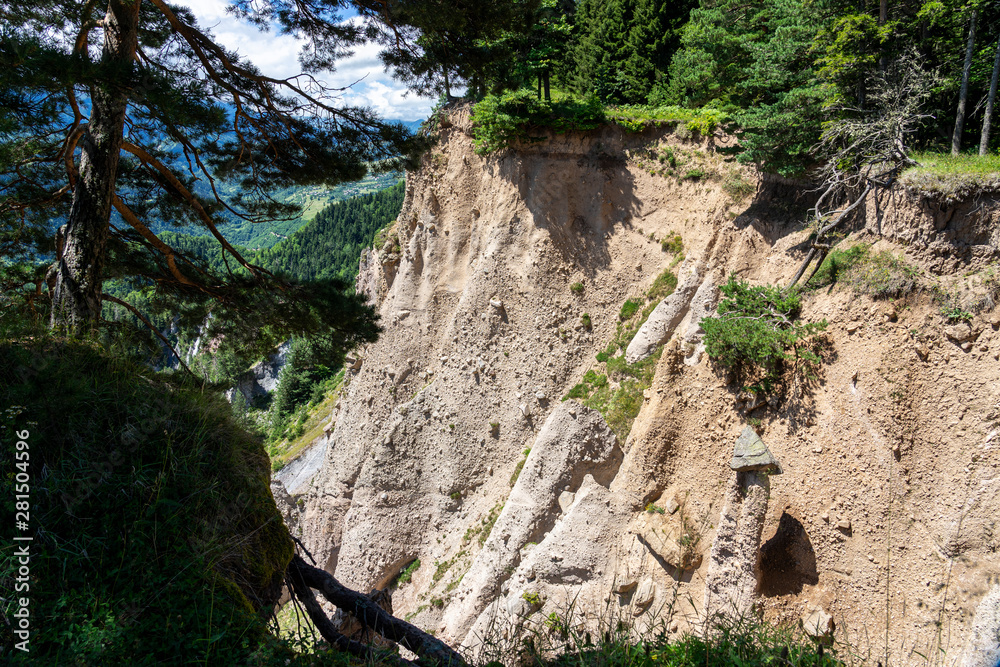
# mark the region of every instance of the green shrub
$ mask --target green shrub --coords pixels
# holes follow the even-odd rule
[[[784,362],[793,358],[800,359],[808,365],[814,365],[820,362],[818,355],[806,344],[827,326],[826,320],[813,323],[799,323],[800,297],[796,291],[787,292],[775,286],[753,286],[730,275],[729,281],[719,289],[724,296],[717,306],[717,316],[704,317],[700,323],[705,333],[704,340],[707,353],[712,360],[737,372],[738,378],[754,381],[746,389],[769,392],[781,377]]]
[[[420,568],[421,564],[420,559],[416,559],[405,567],[400,573],[397,579],[397,584],[403,585],[411,582],[414,573]]]
[[[642,300],[630,298],[626,300],[620,310],[619,316],[619,320],[623,322],[629,320],[638,310],[643,304]]]
[[[606,122],[604,108],[596,98],[554,97],[551,102],[538,99],[534,91],[525,88],[496,95],[488,95],[475,105],[472,113],[474,145],[478,154],[485,155],[509,148],[520,142],[536,142],[545,140],[545,136],[539,133],[547,129],[560,133],[575,130],[592,130]]]
[[[819,268],[809,281],[808,286],[818,288],[837,283],[843,273],[854,266],[858,262],[868,255],[869,246],[859,244],[846,249],[836,248],[831,249]]]
[[[575,282],[570,285],[570,289],[573,293],[577,294],[581,294],[584,290],[584,286],[582,282]]]
[[[685,179],[697,181],[705,177],[705,173],[702,169],[698,168],[692,168],[685,173],[683,178]]]
[[[592,328],[592,321],[590,315],[587,313],[583,313],[581,317],[581,323],[585,328],[590,329]]]
[[[658,303],[675,291],[678,282],[677,276],[668,269],[665,269],[654,281],[647,293],[647,299]],[[677,239],[678,245],[680,242],[680,238],[678,235]]]
[[[673,254],[678,255],[683,252],[683,244],[682,237],[678,234],[669,231],[667,235],[661,242],[661,249],[665,252],[669,252]]]

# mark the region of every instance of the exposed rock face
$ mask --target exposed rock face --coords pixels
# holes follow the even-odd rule
[[[749,472],[733,472],[712,547],[706,578],[704,608],[706,617],[711,624],[721,619],[737,622],[752,615],[760,578],[759,554],[761,537],[768,505],[770,486],[767,473]]]
[[[272,392],[277,388],[279,375],[287,360],[291,347],[291,342],[285,342],[271,355],[267,359],[257,363],[248,371],[240,376],[235,387],[226,392],[227,400],[232,401],[236,391],[240,392],[248,403],[252,403],[254,399]]]
[[[1000,662],[1000,585],[994,585],[990,592],[983,598],[978,608],[972,625],[967,647],[962,657],[961,667],[996,667]]]
[[[798,184],[769,178],[750,201],[732,202],[713,178],[697,184],[650,174],[635,156],[653,141],[702,155],[718,175],[739,168],[716,160],[707,143],[685,143],[664,129],[630,136],[615,128],[561,136],[489,159],[474,154],[467,111],[459,108],[420,172],[408,176],[406,201],[397,224],[398,264],[388,278],[382,259],[368,256],[358,286],[377,300],[385,332],[378,342],[359,352],[318,473],[294,481],[303,540],[320,562],[346,584],[364,591],[387,584],[415,557],[424,564],[392,594],[395,612],[470,649],[505,620],[534,625],[569,606],[594,623],[610,603],[644,629],[661,620],[681,632],[703,614],[708,572],[710,600],[753,598],[768,619],[799,622],[804,610],[822,606],[841,627],[868,627],[872,637],[884,637],[886,581],[891,599],[890,647],[933,645],[939,609],[952,629],[940,648],[955,656],[965,644],[969,619],[1000,570],[995,523],[1000,511],[1000,471],[994,427],[1000,396],[1000,318],[979,317],[949,339],[937,305],[919,294],[890,305],[841,287],[804,294],[803,319],[830,321],[821,367],[790,377],[784,397],[744,402],[738,384],[700,353],[699,320],[717,303],[719,282],[732,273],[755,284],[785,284],[795,272],[809,232],[801,226],[810,203]],[[680,233],[688,260],[679,266],[679,287],[627,350],[629,361],[664,347],[630,433],[600,465],[571,460],[570,441],[542,435],[543,424],[567,419],[572,402],[560,402],[618,333],[618,312],[626,298],[641,296],[673,259],[654,239]],[[997,248],[983,222],[999,208],[985,197],[978,222],[966,224],[956,215],[940,230],[919,199],[904,196],[883,217],[879,244],[928,271],[980,266]],[[717,523],[730,488],[732,444],[751,418],[785,473],[770,480],[770,502],[760,477]],[[577,405],[580,434],[596,433],[589,412]],[[712,543],[728,544],[733,556],[709,558]],[[911,246],[893,246],[913,230]],[[933,588],[950,575],[948,591]],[[534,479],[545,493],[523,487]]]
[[[493,529],[456,592],[457,602],[449,607],[444,617],[446,636],[459,641],[465,637],[473,621],[492,602],[501,586],[520,561],[520,551],[526,544],[542,542],[560,514],[559,498],[562,492],[577,493],[586,478],[606,487],[614,477],[622,458],[615,436],[599,413],[572,402],[564,402],[552,412],[542,428]]]
[[[676,290],[657,305],[629,344],[626,353],[626,360],[630,363],[635,363],[651,356],[658,346],[666,342],[687,314],[693,296],[699,287],[701,280],[701,267],[695,264],[690,266],[682,273]]]

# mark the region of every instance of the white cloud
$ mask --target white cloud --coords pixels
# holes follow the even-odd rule
[[[345,105],[372,107],[385,118],[404,120],[417,120],[428,116],[435,100],[407,93],[407,87],[385,72],[378,58],[379,46],[372,44],[366,44],[356,48],[353,56],[338,62],[336,72],[324,76],[325,84],[334,87],[352,86],[341,94]],[[265,74],[276,77],[290,77],[300,72],[297,56],[302,43],[292,37],[274,32],[261,32],[255,27],[236,19],[226,12],[227,0],[179,0],[179,4],[188,6],[196,16],[201,26],[210,30],[220,44],[239,53],[253,62]]]

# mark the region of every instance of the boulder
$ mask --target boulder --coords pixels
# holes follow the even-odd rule
[[[734,449],[734,455],[730,465],[731,469],[738,472],[768,470],[775,474],[781,474],[780,465],[753,428],[747,424],[736,443]]]

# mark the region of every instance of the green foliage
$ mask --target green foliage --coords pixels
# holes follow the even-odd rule
[[[877,253],[866,252],[860,255],[850,268],[843,272],[843,279],[857,294],[866,294],[876,299],[896,298],[904,296],[916,289],[920,270],[906,263],[902,258],[887,251]]]
[[[839,657],[838,650],[850,656],[851,648],[841,649],[820,645],[794,625],[772,625],[750,615],[734,621],[717,622],[704,634],[688,634],[672,638],[666,627],[676,618],[677,610],[667,607],[649,630],[638,629],[638,624],[621,617],[602,619],[598,630],[592,633],[584,628],[590,628],[594,619],[581,619],[578,611],[572,608],[562,612],[553,612],[527,637],[513,645],[487,640],[484,653],[492,660],[487,666],[505,664],[515,654],[522,664],[538,667],[578,667],[582,665],[597,665],[605,667],[762,667],[770,666],[795,667],[839,667],[849,664]]]
[[[0,342],[0,402],[8,409],[0,418],[2,459],[14,463],[16,431],[29,430],[31,570],[31,653],[3,652],[5,664],[103,664],[164,665],[201,663],[235,665],[303,662],[266,632],[265,617],[277,599],[294,548],[269,492],[269,464],[260,443],[230,418],[230,406],[219,396],[154,373],[88,343],[63,341],[36,334],[31,342]],[[17,566],[11,521],[4,529],[0,561],[0,586],[13,591]],[[12,517],[15,477],[9,472],[0,478],[5,505]],[[4,646],[10,646],[9,625],[0,628]],[[7,616],[13,601],[8,599],[1,610]]]
[[[521,596],[528,604],[534,607],[540,607],[543,603],[541,596],[537,592],[531,591],[524,591]]]
[[[730,275],[729,281],[719,288],[723,295],[717,307],[717,315],[703,318],[700,323],[705,333],[706,352],[713,361],[734,370],[740,380],[751,379],[750,390],[770,392],[781,378],[785,362],[794,359],[803,361],[806,365],[817,365],[822,360],[806,345],[814,336],[826,328],[827,322],[803,323],[798,320],[800,309],[800,295],[793,291],[787,292],[775,286],[753,286]]]
[[[590,315],[587,313],[583,313],[581,317],[581,323],[585,328],[590,329],[592,328],[592,321]]]
[[[664,298],[668,296],[674,292],[677,286],[677,276],[670,269],[666,269],[657,276],[646,295],[647,300],[658,303]],[[678,234],[671,242],[676,249],[670,251],[680,254],[682,245]]]
[[[810,158],[809,151],[819,138],[822,102],[810,54],[813,38],[821,22],[816,4],[770,0],[748,7],[736,0],[720,0],[716,2],[703,2],[691,12],[689,21],[681,31],[681,47],[672,58],[668,85],[662,94],[665,100],[693,108],[709,105],[731,111],[740,136],[739,161],[786,174],[801,171]]]
[[[532,91],[523,89],[508,92],[501,95],[488,95],[475,105],[472,116],[474,124],[473,131],[476,152],[482,156],[509,148],[519,143],[529,143],[543,141],[546,136],[538,133],[550,130],[559,133],[575,130],[594,130],[606,121],[604,107],[594,98],[581,99],[565,96],[556,96],[551,102],[538,99]]]
[[[527,458],[530,453],[530,448],[526,448],[523,452],[523,457],[517,464],[509,480],[510,487],[513,488],[515,485],[523,468]]]
[[[313,220],[286,239],[259,254],[256,260],[268,269],[307,281],[330,278],[353,280],[357,273],[361,253],[364,248],[386,241],[380,231],[388,227],[399,214],[405,193],[405,183],[401,180],[391,188],[329,205],[316,214]]]
[[[606,104],[643,104],[662,78],[677,43],[677,30],[686,19],[689,11],[697,2],[690,0],[671,2],[661,0],[584,0],[577,5],[573,43],[567,51],[564,76],[571,90],[581,94],[594,94]]]
[[[836,284],[842,275],[859,261],[866,257],[869,251],[869,246],[859,244],[846,249],[832,248],[816,272],[809,281],[808,286],[815,288]]]
[[[638,310],[643,304],[643,300],[630,298],[625,301],[619,312],[619,321],[623,322],[629,320]]]
[[[398,585],[404,585],[411,582],[413,575],[421,566],[421,560],[416,559],[405,567],[400,573],[396,581]]]
[[[693,109],[684,108],[676,105],[660,105],[651,104],[610,107],[607,111],[607,115],[610,120],[630,131],[637,132],[652,126],[677,126],[678,137],[687,138],[696,133],[703,137],[711,136],[717,127],[732,120],[731,114],[716,108],[708,107]],[[673,149],[667,147],[661,155],[661,162],[669,163],[671,167],[677,166]]]
[[[584,291],[584,287],[583,283],[578,281],[571,284],[569,289],[575,294],[580,294]]]
[[[646,505],[645,511],[649,513],[665,514],[665,509],[659,506],[652,503]]]
[[[661,242],[661,248],[664,252],[668,252],[672,254],[678,255],[683,252],[683,244],[682,237],[678,234],[669,231],[667,235]]]
[[[935,153],[925,152],[912,155],[918,164],[905,170],[899,178],[899,183],[909,189],[946,200],[953,200],[981,194],[1000,191],[1000,154],[990,154],[982,156],[965,153],[955,156],[945,153]]]

